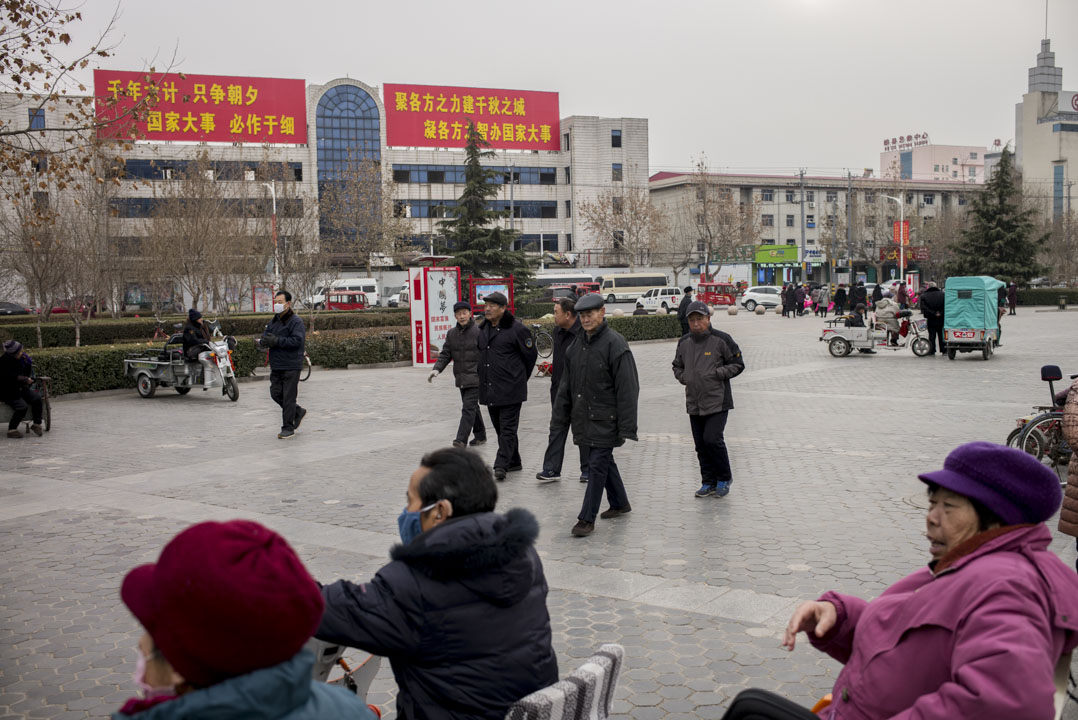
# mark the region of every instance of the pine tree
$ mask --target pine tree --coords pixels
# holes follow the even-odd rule
[[[452,262],[460,267],[462,278],[469,276],[506,277],[513,274],[518,287],[531,276],[531,262],[523,252],[510,250],[517,233],[493,224],[507,214],[489,208],[488,201],[497,196],[499,186],[495,181],[499,172],[481,166],[481,159],[495,156],[492,151],[481,149],[490,145],[479,134],[473,123],[469,122],[467,129],[465,187],[456,205],[445,209],[451,218],[440,223],[444,238],[454,256]]]
[[[1005,148],[991,178],[982,192],[974,196],[968,215],[969,228],[962,232],[962,240],[953,246],[954,258],[948,269],[952,275],[989,275],[1005,281],[1025,282],[1040,274],[1044,268],[1035,261],[1040,247],[1047,239],[1048,234],[1035,237],[1034,209],[1023,209],[1023,200],[1013,164],[1013,154]]]

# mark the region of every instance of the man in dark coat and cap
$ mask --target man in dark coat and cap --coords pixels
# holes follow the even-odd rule
[[[495,479],[499,481],[505,480],[507,472],[522,470],[517,434],[522,403],[527,400],[527,383],[538,357],[531,332],[507,310],[508,300],[501,292],[494,292],[484,297],[486,321],[479,327],[478,344],[480,356],[478,367],[479,385],[479,402],[487,406],[492,424],[498,436],[498,449],[494,464]]]
[[[469,433],[473,435],[472,446],[486,443],[486,428],[479,410],[479,386],[478,367],[479,357],[478,340],[479,328],[472,316],[471,305],[464,301],[454,304],[454,314],[458,324],[448,331],[437,360],[428,378],[429,384],[452,362],[456,386],[460,391],[462,402],[461,417],[453,447],[464,447],[468,442]]]
[[[30,428],[35,435],[42,436],[43,403],[40,394],[31,387],[33,381],[31,364],[23,349],[23,345],[18,341],[13,339],[3,342],[3,353],[0,357],[0,400],[12,407],[13,413],[9,423],[7,434],[8,438],[21,438],[24,434],[17,428],[29,409],[32,413],[33,422]]]
[[[692,290],[691,286],[686,286],[683,291],[683,297],[679,304],[677,316],[681,329],[682,335],[689,334],[689,325],[687,317],[687,309],[692,300]]]

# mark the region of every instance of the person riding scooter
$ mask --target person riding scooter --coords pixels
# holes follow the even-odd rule
[[[875,305],[877,322],[884,324],[887,329],[890,346],[898,346],[899,331],[900,329],[897,314],[900,309],[899,305],[892,298],[892,292],[886,291],[883,296]]]
[[[188,320],[183,329],[183,353],[186,360],[199,362],[203,372],[203,385],[208,388],[216,385],[217,370],[216,365],[210,358],[211,354],[208,345],[210,336],[210,332],[206,326],[201,313],[194,308],[190,308],[188,315]]]

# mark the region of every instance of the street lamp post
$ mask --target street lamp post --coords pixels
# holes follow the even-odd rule
[[[276,212],[276,201],[274,183],[262,183],[270,189],[272,204],[271,227],[274,250],[273,258],[274,260],[274,292],[280,290],[279,264],[278,251],[278,240]]]
[[[900,197],[888,196],[884,196],[885,198],[895,202],[899,205],[900,209],[899,234],[899,257],[900,265],[899,282],[905,282],[904,269],[905,264],[904,257],[904,246],[903,242],[904,238],[904,202]]]

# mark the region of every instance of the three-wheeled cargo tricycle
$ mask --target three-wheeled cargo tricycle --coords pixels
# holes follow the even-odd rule
[[[999,320],[998,291],[1005,283],[988,276],[948,277],[945,286],[944,331],[943,336],[944,346],[949,360],[954,360],[957,353],[980,352],[986,361],[991,357],[999,341]]]
[[[154,397],[157,387],[174,387],[179,394],[186,395],[193,387],[201,386],[205,389],[217,387],[232,401],[238,400],[239,392],[232,355],[236,345],[235,337],[222,335],[219,322],[213,321],[208,324],[211,334],[204,353],[212,368],[207,372],[200,361],[186,358],[182,350],[183,335],[179,333],[172,334],[161,349],[147,354],[131,353],[124,360],[124,374],[135,379],[139,395],[144,398]]]
[[[916,356],[921,357],[928,355],[931,349],[924,318],[913,318],[910,310],[904,310],[897,313],[896,317],[900,324],[899,336],[892,344],[886,324],[869,322],[867,327],[845,327],[844,323],[849,316],[839,316],[825,322],[826,327],[822,330],[819,340],[827,343],[830,354],[835,357],[845,357],[855,349],[863,353],[869,353],[882,349],[897,351],[909,346]]]

